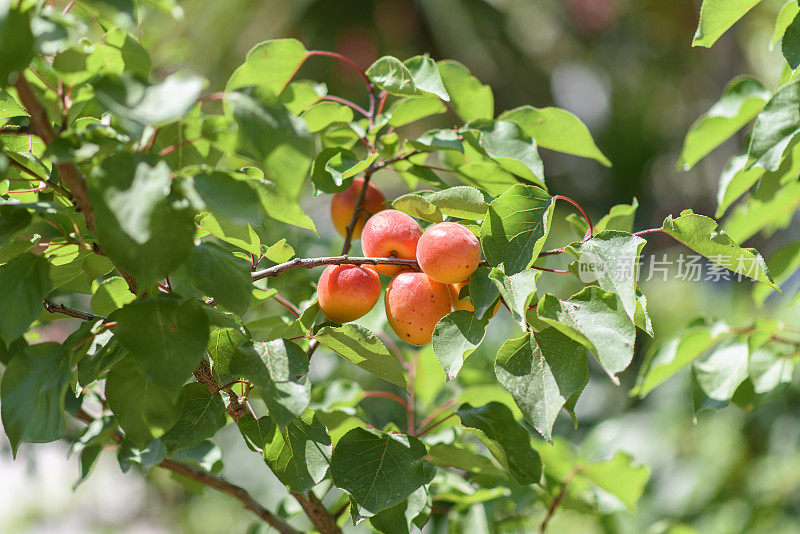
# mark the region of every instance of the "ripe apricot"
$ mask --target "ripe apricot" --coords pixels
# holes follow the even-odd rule
[[[418,241],[416,253],[417,259],[423,272],[436,281],[446,284],[457,283],[469,278],[479,265],[481,253],[480,244],[476,236],[468,229],[462,225],[452,222],[441,222],[433,225],[426,230]]]
[[[335,322],[342,323],[354,320],[363,316],[371,310],[379,298],[381,289],[379,276],[374,270],[360,266],[346,264],[344,265],[330,265],[323,271],[318,284],[318,300],[321,309],[326,316]]]
[[[460,292],[463,287],[469,284],[469,279],[461,282],[452,284],[448,284],[451,298],[451,302],[454,310],[465,310],[471,312],[475,311],[474,307],[468,300],[460,300],[459,297]],[[492,318],[496,315],[501,305],[501,301],[498,301],[493,311]]]
[[[451,311],[449,291],[447,286],[431,279],[423,273],[415,272],[405,272],[397,275],[390,283],[385,292],[385,305],[388,322],[394,331],[402,340],[417,346],[425,345],[431,341],[433,331],[440,319]]]
[[[382,211],[371,217],[364,226],[361,241],[364,254],[369,257],[387,257],[394,256],[401,259],[416,259],[417,242],[422,234],[422,229],[416,221],[405,213],[392,209]],[[377,265],[373,267],[379,272],[388,276],[393,276],[405,269],[401,266],[387,265]]]
[[[363,187],[364,178],[356,177],[349,188],[344,191],[334,194],[331,200],[330,212],[333,225],[341,236],[345,238],[347,227],[351,221],[357,202],[358,197]],[[352,238],[360,238],[366,221],[370,216],[384,209],[383,203],[386,199],[381,190],[370,182],[367,186],[362,213],[355,226],[352,234]]]

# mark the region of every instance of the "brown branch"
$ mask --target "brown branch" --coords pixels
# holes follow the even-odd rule
[[[346,231],[344,243],[341,254],[346,255],[350,249],[354,230],[364,210],[364,203],[367,191],[372,174],[375,172],[376,168],[373,164],[365,170],[363,184],[358,196],[353,214],[349,223],[346,228]]]
[[[568,484],[581,469],[580,465],[573,468],[563,480],[561,489],[548,508],[547,514],[540,526],[539,530],[540,534],[544,534],[548,524],[551,519],[564,498]]]
[[[336,516],[327,510],[321,501],[316,497],[312,491],[308,491],[308,498],[297,492],[292,491],[291,493],[301,506],[306,514],[321,534],[342,534],[342,529],[338,526]]]
[[[378,265],[383,264],[404,266],[416,271],[420,270],[418,262],[414,260],[391,258],[363,257],[351,257],[345,254],[340,256],[311,258],[296,258],[287,262],[254,272],[251,275],[253,280],[259,280],[264,278],[277,276],[288,270],[296,268],[304,268],[308,269],[326,265],[341,265],[345,264],[358,265]]]
[[[50,145],[56,138],[55,130],[47,117],[47,113],[34,94],[23,74],[20,74],[14,84],[18,95],[23,105],[30,115],[31,131],[40,138],[46,145]],[[95,216],[89,200],[88,188],[76,166],[71,163],[57,164],[59,174],[66,184],[84,217],[90,232],[95,233]]]
[[[234,421],[237,421],[248,412],[245,401],[240,399],[229,387],[225,387],[221,388],[214,378],[211,371],[210,365],[207,359],[204,358],[193,373],[196,380],[205,386],[214,395],[218,393],[223,389],[228,396],[230,401],[226,409],[227,413],[231,416]]]
[[[49,300],[45,299],[43,303],[45,310],[51,313],[58,313],[86,321],[94,321],[99,319],[106,320],[106,317],[98,315],[68,307],[62,304],[56,304]]]
[[[158,466],[185,476],[212,488],[232,496],[241,502],[247,509],[251,511],[282,534],[300,534],[300,532],[292,527],[284,520],[267,509],[256,501],[246,490],[219,477],[203,470],[181,462],[170,459],[164,459]],[[89,424],[96,419],[80,408],[76,414],[77,418]],[[118,444],[122,442],[122,435],[117,429],[110,437]]]

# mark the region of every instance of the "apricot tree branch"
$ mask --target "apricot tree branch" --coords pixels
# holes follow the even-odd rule
[[[24,75],[20,74],[14,84],[21,102],[29,114],[31,131],[36,135],[41,138],[45,145],[50,145],[56,138],[55,130],[47,117],[47,113],[34,94]],[[76,166],[71,163],[63,163],[57,165],[59,173],[70,191],[72,197],[85,218],[87,226],[91,232],[95,234],[95,216],[89,200],[88,188]]]
[[[369,112],[364,109],[351,101],[343,98],[331,95],[326,95],[322,97],[321,96],[321,100],[333,101],[347,106],[360,113],[365,117],[369,117]]]
[[[99,319],[106,320],[106,317],[98,315],[68,307],[62,304],[56,304],[51,301],[46,299],[43,303],[45,310],[51,313],[58,313],[62,314],[85,321],[94,321]]]
[[[342,63],[346,64],[358,73],[368,86],[371,87],[372,83],[366,74],[365,71],[349,58],[343,55],[334,52],[319,50],[312,50],[307,52],[307,57],[319,56],[332,58],[342,62]]]
[[[254,281],[265,278],[277,276],[288,270],[296,268],[304,268],[308,269],[326,265],[341,265],[345,264],[360,265],[397,265],[406,267],[416,271],[420,270],[418,262],[415,260],[392,258],[368,257],[351,257],[344,254],[340,256],[309,258],[294,258],[293,260],[257,271],[252,272],[251,276]]]
[[[539,530],[540,534],[544,534],[548,524],[551,519],[564,498],[568,484],[581,469],[580,465],[573,468],[563,481],[559,492],[550,505],[546,516],[540,526]]]
[[[185,476],[223,493],[230,495],[240,501],[245,507],[282,534],[300,534],[300,532],[291,526],[283,519],[267,509],[259,503],[243,488],[229,482],[222,478],[190,465],[171,459],[165,459],[158,464],[158,466]],[[92,423],[96,419],[80,408],[76,414],[77,418],[88,424]],[[111,436],[113,440],[119,444],[122,440],[122,436],[117,429]]]

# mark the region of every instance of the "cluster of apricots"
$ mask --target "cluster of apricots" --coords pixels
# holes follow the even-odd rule
[[[408,343],[419,346],[430,343],[435,325],[453,309],[474,311],[471,303],[459,299],[459,292],[480,263],[481,251],[479,241],[471,231],[458,223],[444,222],[433,224],[424,231],[413,218],[403,212],[384,208],[385,197],[377,187],[369,183],[365,194],[363,214],[357,222],[352,234],[354,238],[360,237],[364,255],[368,257],[394,258],[416,260],[422,272],[414,272],[400,265],[329,265],[321,275],[318,285],[318,299],[321,310],[333,321],[342,323],[358,319],[370,311],[378,301],[381,289],[379,273],[392,278],[385,291],[385,306],[388,322],[396,334]],[[358,197],[364,185],[364,178],[356,178],[348,189],[333,196],[331,204],[331,215],[335,228],[343,237],[355,210]]]

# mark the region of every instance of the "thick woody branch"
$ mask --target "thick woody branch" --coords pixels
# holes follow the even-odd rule
[[[205,471],[187,464],[170,459],[165,459],[157,465],[160,467],[178,473],[219,491],[232,496],[241,502],[245,507],[282,534],[300,534],[300,532],[292,527],[281,518],[270,511],[260,504],[243,488]],[[89,425],[95,419],[80,408],[75,416]],[[122,436],[117,429],[111,436],[115,442],[121,443]]]
[[[47,116],[47,112],[37,99],[24,76],[20,74],[14,84],[20,100],[30,115],[31,132],[40,137],[46,145],[50,145],[56,137],[55,131]],[[90,232],[95,233],[95,216],[89,200],[88,189],[76,166],[70,163],[57,164],[58,173],[66,185],[85,219]]]
[[[393,258],[361,257],[351,257],[345,254],[341,256],[310,258],[296,258],[287,262],[254,272],[251,274],[253,281],[265,278],[277,276],[288,270],[296,268],[304,268],[308,269],[326,265],[341,265],[345,264],[358,265],[394,265],[403,266],[416,271],[420,270],[417,260],[412,260]]]

